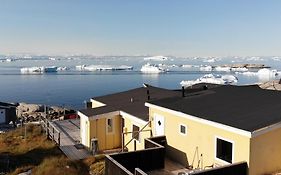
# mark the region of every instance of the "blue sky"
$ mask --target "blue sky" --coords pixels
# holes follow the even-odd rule
[[[222,56],[239,55],[243,56],[250,55],[281,55],[281,1],[277,0],[251,0],[247,1],[242,0],[142,0],[19,0],[0,0],[0,52],[5,54],[12,53],[65,54],[123,55],[134,55],[141,54],[187,56]]]

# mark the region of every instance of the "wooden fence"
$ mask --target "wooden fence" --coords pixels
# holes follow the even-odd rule
[[[47,137],[54,141],[59,145],[57,146],[60,146],[61,136],[61,134],[59,130],[45,117],[40,117],[39,123],[40,123],[42,130],[44,130],[45,133]]]

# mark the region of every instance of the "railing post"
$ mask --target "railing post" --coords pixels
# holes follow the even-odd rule
[[[52,127],[53,137],[52,135],[52,140],[56,141],[55,140],[55,131],[54,127]]]
[[[46,127],[47,137],[49,137],[49,122],[48,121],[46,122],[47,126]]]
[[[136,140],[134,140],[134,151],[136,151]]]
[[[122,133],[122,152],[124,152],[124,133]]]
[[[60,132],[58,132],[58,144],[60,147]]]

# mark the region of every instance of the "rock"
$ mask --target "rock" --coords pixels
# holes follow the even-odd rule
[[[31,112],[29,113],[36,112],[42,112],[44,111],[44,107],[43,105],[33,104],[20,103],[18,107],[17,108],[19,112]]]
[[[20,173],[17,175],[31,175],[32,174],[32,170],[28,170],[27,172]]]

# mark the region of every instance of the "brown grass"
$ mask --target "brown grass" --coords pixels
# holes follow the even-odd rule
[[[43,175],[47,174],[56,175],[74,175],[79,174],[84,175],[88,175],[90,170],[93,174],[100,175],[104,174],[104,155],[92,156],[86,159],[79,161],[71,161],[65,156],[63,154],[53,142],[47,139],[45,135],[41,133],[40,127],[35,125],[26,125],[26,135],[25,132],[25,128],[18,128],[14,130],[4,134],[0,134],[0,160],[9,159],[9,165],[4,160],[4,163],[0,161],[0,172],[5,172],[9,171],[11,175],[15,175],[19,173],[25,172],[31,169],[33,175]]]

